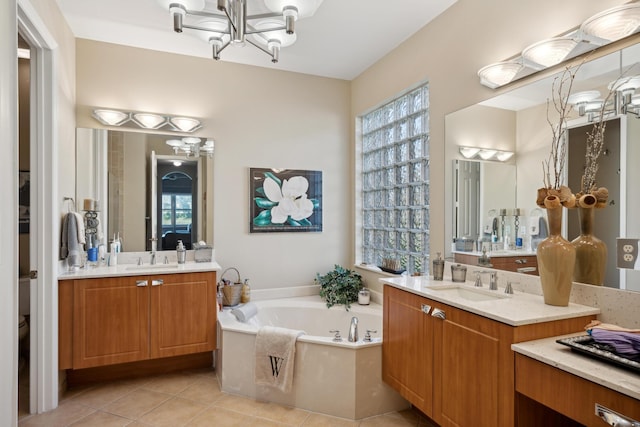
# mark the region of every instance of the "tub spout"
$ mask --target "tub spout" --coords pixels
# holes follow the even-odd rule
[[[356,317],[352,317],[349,330],[348,341],[351,342],[357,342],[358,340],[358,318]]]

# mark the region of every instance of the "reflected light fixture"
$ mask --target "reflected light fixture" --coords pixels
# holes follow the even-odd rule
[[[192,157],[205,156],[209,158],[212,158],[214,150],[214,141],[210,139],[203,140],[202,138],[194,137],[186,137],[179,139],[170,139],[165,142],[171,147],[176,155],[183,154],[187,157]]]
[[[273,63],[279,62],[280,48],[289,46],[296,41],[296,34],[295,29],[297,20],[313,16],[323,0],[216,0],[217,12],[205,10],[205,0],[158,0],[172,15],[173,29],[176,33],[182,33],[185,29],[196,31],[212,46],[212,57],[216,60],[220,59],[220,53],[230,45],[237,45],[244,46],[247,42],[270,56]],[[256,7],[266,8],[269,12],[248,14],[250,1]]]
[[[101,123],[108,126],[129,126],[133,124],[140,128],[149,130],[160,129],[186,133],[194,132],[202,127],[201,122],[195,118],[180,116],[173,116],[160,114],[141,112],[132,112],[108,109],[96,109],[92,111],[92,116]]]
[[[513,152],[494,149],[482,148],[477,147],[459,146],[459,151],[464,158],[469,159],[479,159],[490,161],[499,161],[503,162],[509,160],[514,154]]]
[[[576,29],[569,30],[560,36],[536,42],[527,47],[519,54],[513,56],[506,60],[488,65],[482,68],[478,72],[481,84],[493,89],[503,86],[518,79],[561,63],[569,59],[585,54],[605,45],[636,33],[640,30],[640,2],[635,1],[630,3],[608,9],[587,19]]]
[[[603,103],[606,101],[600,98],[600,92],[596,90],[591,90],[579,92],[570,95],[567,99],[567,103],[573,106],[580,116],[586,116],[591,123],[602,115],[607,116],[611,116],[630,113],[640,116],[640,104],[639,100],[640,96],[634,93],[640,88],[640,75],[624,77],[611,82],[607,86],[610,91],[613,91],[613,95],[604,106]]]

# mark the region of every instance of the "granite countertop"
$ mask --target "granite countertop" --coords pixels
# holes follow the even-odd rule
[[[110,266],[88,267],[78,269],[74,271],[61,271],[58,277],[59,280],[68,280],[92,278],[100,278],[124,276],[135,276],[161,274],[170,274],[217,271],[221,270],[221,266],[215,261],[207,262],[202,262],[188,261],[183,264],[178,264],[174,262],[167,264],[161,262],[155,265],[146,264],[142,265],[138,265],[134,263],[128,264],[119,264],[115,266]]]
[[[482,288],[475,288],[473,282],[455,283],[446,278],[442,281],[436,281],[426,276],[402,276],[391,278],[380,278],[379,280],[383,283],[475,314],[513,326],[518,326],[584,316],[600,314],[600,309],[583,305],[571,303],[566,307],[551,306],[545,304],[542,296],[530,294],[515,290],[513,295],[504,294],[504,288],[500,287],[497,291],[490,291],[486,282]]]
[[[583,333],[555,337],[514,344],[510,347],[516,352],[588,380],[636,399],[640,399],[640,382],[637,374],[627,370],[575,352],[566,346],[556,343],[557,339],[575,336],[584,335]]]

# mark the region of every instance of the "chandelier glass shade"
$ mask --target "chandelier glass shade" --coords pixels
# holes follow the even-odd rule
[[[570,95],[567,99],[567,103],[573,106],[580,116],[587,116],[588,120],[591,122],[603,116],[613,116],[621,114],[631,113],[640,116],[640,94],[635,94],[640,87],[640,75],[622,77],[609,83],[607,87],[614,95],[607,98],[606,104],[599,91],[595,90],[589,90],[575,93]]]
[[[196,31],[211,45],[213,58],[218,60],[222,51],[230,45],[243,45],[247,42],[270,56],[273,63],[278,63],[280,54],[280,48],[292,45],[296,40],[296,20],[313,16],[323,0],[217,0],[217,12],[206,10],[204,0],[158,0],[172,15],[173,28],[176,33],[181,33],[185,30]],[[268,10],[268,12],[249,14],[249,2],[254,7]]]
[[[187,157],[192,157],[205,156],[210,158],[213,156],[214,148],[214,141],[211,139],[204,139],[196,137],[186,137],[179,139],[170,139],[165,142],[171,147],[176,155],[184,155]]]

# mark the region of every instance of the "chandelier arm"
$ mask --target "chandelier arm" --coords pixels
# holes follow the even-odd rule
[[[225,18],[229,19],[229,16],[225,9],[225,14],[204,11],[200,11],[186,10],[186,14],[189,15],[205,17],[210,18],[215,18],[224,20]]]
[[[260,44],[255,43],[249,39],[246,39],[247,42],[265,53],[270,56],[272,57],[273,56],[271,52],[268,50],[259,45]]]
[[[184,25],[183,23],[183,28],[201,31],[208,32],[212,32],[212,29],[210,28],[202,27],[195,25]],[[218,32],[221,34],[230,35],[230,33],[229,31],[223,32],[219,31],[215,31]]]
[[[252,15],[248,15],[246,18],[247,21],[252,20],[264,19],[267,18],[282,17],[282,13],[276,12],[273,12],[269,13],[260,14]]]
[[[225,43],[224,43],[222,47],[218,49],[218,53],[220,53],[227,47],[231,44],[230,40]]]
[[[253,34],[259,34],[264,33],[277,31],[286,30],[286,29],[285,25],[280,27],[268,28],[263,30],[259,30],[253,29],[246,31],[247,36],[248,35]],[[185,27],[187,26],[182,26]]]

